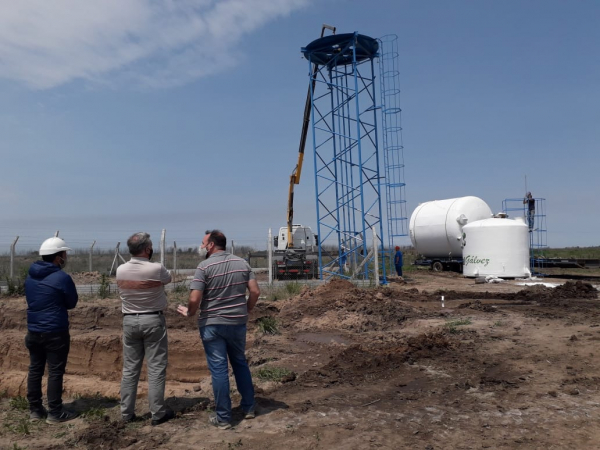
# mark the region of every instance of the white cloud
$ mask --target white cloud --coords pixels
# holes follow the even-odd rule
[[[150,87],[161,87],[181,84],[201,76],[217,72],[236,63],[236,45],[243,36],[274,20],[306,5],[310,0],[102,0],[98,1],[72,0],[0,0],[0,77],[15,80],[37,89],[47,89],[78,79],[106,82],[109,77],[123,77]]]

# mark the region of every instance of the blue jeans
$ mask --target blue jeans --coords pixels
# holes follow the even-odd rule
[[[254,390],[250,371],[245,356],[246,332],[246,324],[239,325],[207,325],[200,328],[200,336],[203,343],[209,369],[211,373],[217,418],[221,422],[231,422],[231,403],[228,370],[228,358],[233,370],[238,391],[242,398],[241,403],[242,411],[247,412],[254,410]]]
[[[27,396],[31,411],[37,411],[42,409],[42,381],[46,364],[48,365],[48,381],[47,388],[48,408],[51,415],[59,416],[62,411],[62,401],[63,379],[70,347],[70,340],[69,331],[53,333],[40,333],[28,332],[25,338],[25,344],[30,354],[30,362],[27,383]]]

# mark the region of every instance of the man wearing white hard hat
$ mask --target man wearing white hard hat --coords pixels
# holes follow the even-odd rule
[[[27,305],[27,321],[28,331],[24,342],[30,353],[30,363],[27,384],[27,396],[29,403],[31,420],[44,420],[50,424],[58,424],[74,419],[78,414],[63,409],[62,399],[63,381],[70,345],[68,310],[75,308],[78,301],[78,297],[75,285],[71,277],[62,270],[67,262],[67,251],[71,250],[61,238],[53,237],[43,241],[39,251],[42,260],[34,262],[29,269],[29,275],[25,282],[25,289]],[[46,365],[48,366],[48,379],[47,388],[48,410],[42,405],[42,381]]]

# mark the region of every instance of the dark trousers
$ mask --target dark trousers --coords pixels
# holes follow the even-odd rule
[[[27,384],[27,397],[31,411],[42,409],[42,381],[46,364],[48,365],[48,376],[47,393],[49,414],[58,415],[62,412],[62,399],[63,381],[70,345],[70,336],[68,332],[52,333],[38,333],[28,332],[25,338],[25,344],[30,354],[30,361]]]
[[[403,275],[402,269],[403,265],[401,263],[400,265],[396,264],[395,267],[397,274],[397,275],[402,277]]]

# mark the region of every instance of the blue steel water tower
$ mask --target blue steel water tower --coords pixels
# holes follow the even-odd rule
[[[317,217],[317,230],[320,237],[319,260],[322,278],[328,278],[335,275],[346,278],[369,279],[369,272],[373,270],[374,240],[379,257],[380,275],[384,284],[386,280],[381,195],[381,186],[385,182],[380,175],[380,170],[375,83],[375,59],[378,55],[379,42],[375,39],[355,32],[328,36],[316,40],[301,50],[308,61],[311,86],[311,120],[314,154],[315,186]]]

